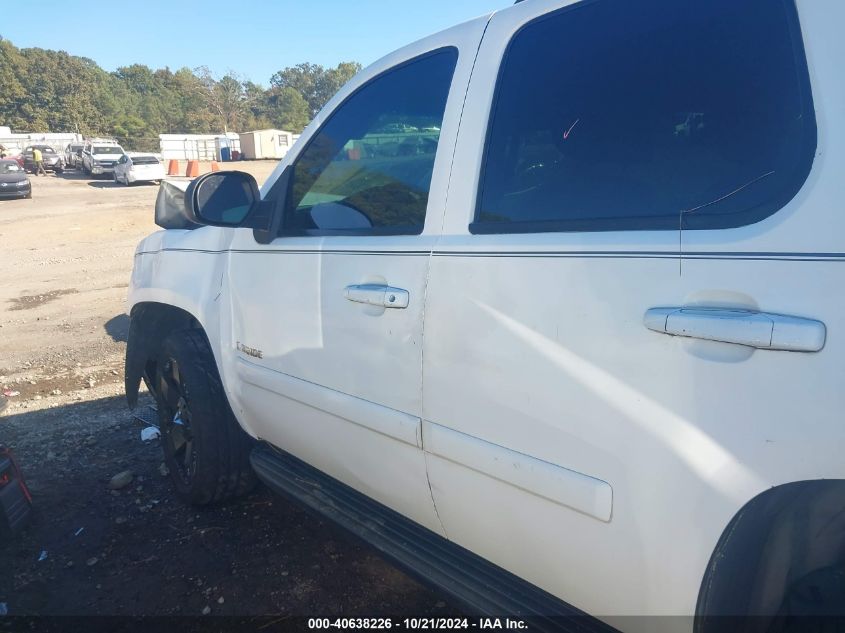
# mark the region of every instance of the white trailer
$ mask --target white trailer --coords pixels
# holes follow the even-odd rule
[[[222,160],[222,149],[227,147],[231,150],[240,151],[240,142],[238,133],[231,132],[226,134],[159,134],[161,155],[164,159],[191,160],[218,161]]]
[[[284,157],[294,143],[296,135],[288,131],[273,129],[263,129],[240,134],[240,147],[245,159],[280,159]]]
[[[51,146],[59,153],[63,153],[68,144],[76,142],[81,142],[83,139],[82,135],[71,133],[12,133],[8,127],[0,126],[0,145],[14,153],[20,153],[26,147],[33,144],[43,144]]]

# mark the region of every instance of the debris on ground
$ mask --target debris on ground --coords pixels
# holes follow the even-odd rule
[[[3,395],[8,398],[9,397],[15,397],[20,395],[20,392],[15,390],[8,389],[3,391]]]
[[[150,426],[142,429],[141,434],[141,441],[148,442],[160,438],[160,430],[156,427]]]
[[[40,562],[46,560],[48,556],[48,554],[46,550],[42,550],[37,560]]]
[[[139,421],[147,427],[153,427],[158,428],[158,412],[156,407],[151,405],[144,407],[138,407],[133,413],[133,419]]]
[[[78,536],[83,532],[85,528],[84,527],[80,527],[74,534],[74,536]]]
[[[114,475],[109,482],[108,486],[110,490],[119,490],[129,485],[134,480],[134,473],[130,470],[125,470]]]
[[[95,565],[100,561],[97,557],[90,557],[86,562],[87,567],[91,567]]]

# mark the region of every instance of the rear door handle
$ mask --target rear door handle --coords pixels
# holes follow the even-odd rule
[[[644,318],[644,325],[651,330],[666,334],[743,345],[760,349],[809,352],[819,352],[824,346],[826,338],[826,326],[817,320],[771,313],[737,309],[669,307],[648,309]]]
[[[390,308],[401,309],[406,308],[409,304],[409,294],[407,290],[402,289],[380,284],[362,284],[358,285],[350,285],[345,288],[345,295],[346,299],[353,302]]]

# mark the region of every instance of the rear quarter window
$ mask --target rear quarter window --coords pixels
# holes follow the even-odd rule
[[[503,58],[492,109],[473,233],[728,228],[757,222],[782,208],[800,189],[810,170],[816,146],[816,125],[794,0],[637,0],[588,0],[528,23],[513,38]]]

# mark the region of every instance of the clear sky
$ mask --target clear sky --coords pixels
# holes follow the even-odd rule
[[[252,81],[266,85],[274,71],[305,61],[332,67],[341,61],[358,61],[366,66],[383,55],[407,43],[466,20],[511,5],[513,0],[291,0],[61,0],[27,0],[15,4],[14,17],[4,11],[0,34],[20,48],[33,47],[64,50],[71,54],[91,58],[107,71],[138,62],[154,68],[209,66],[217,75],[233,69]]]

